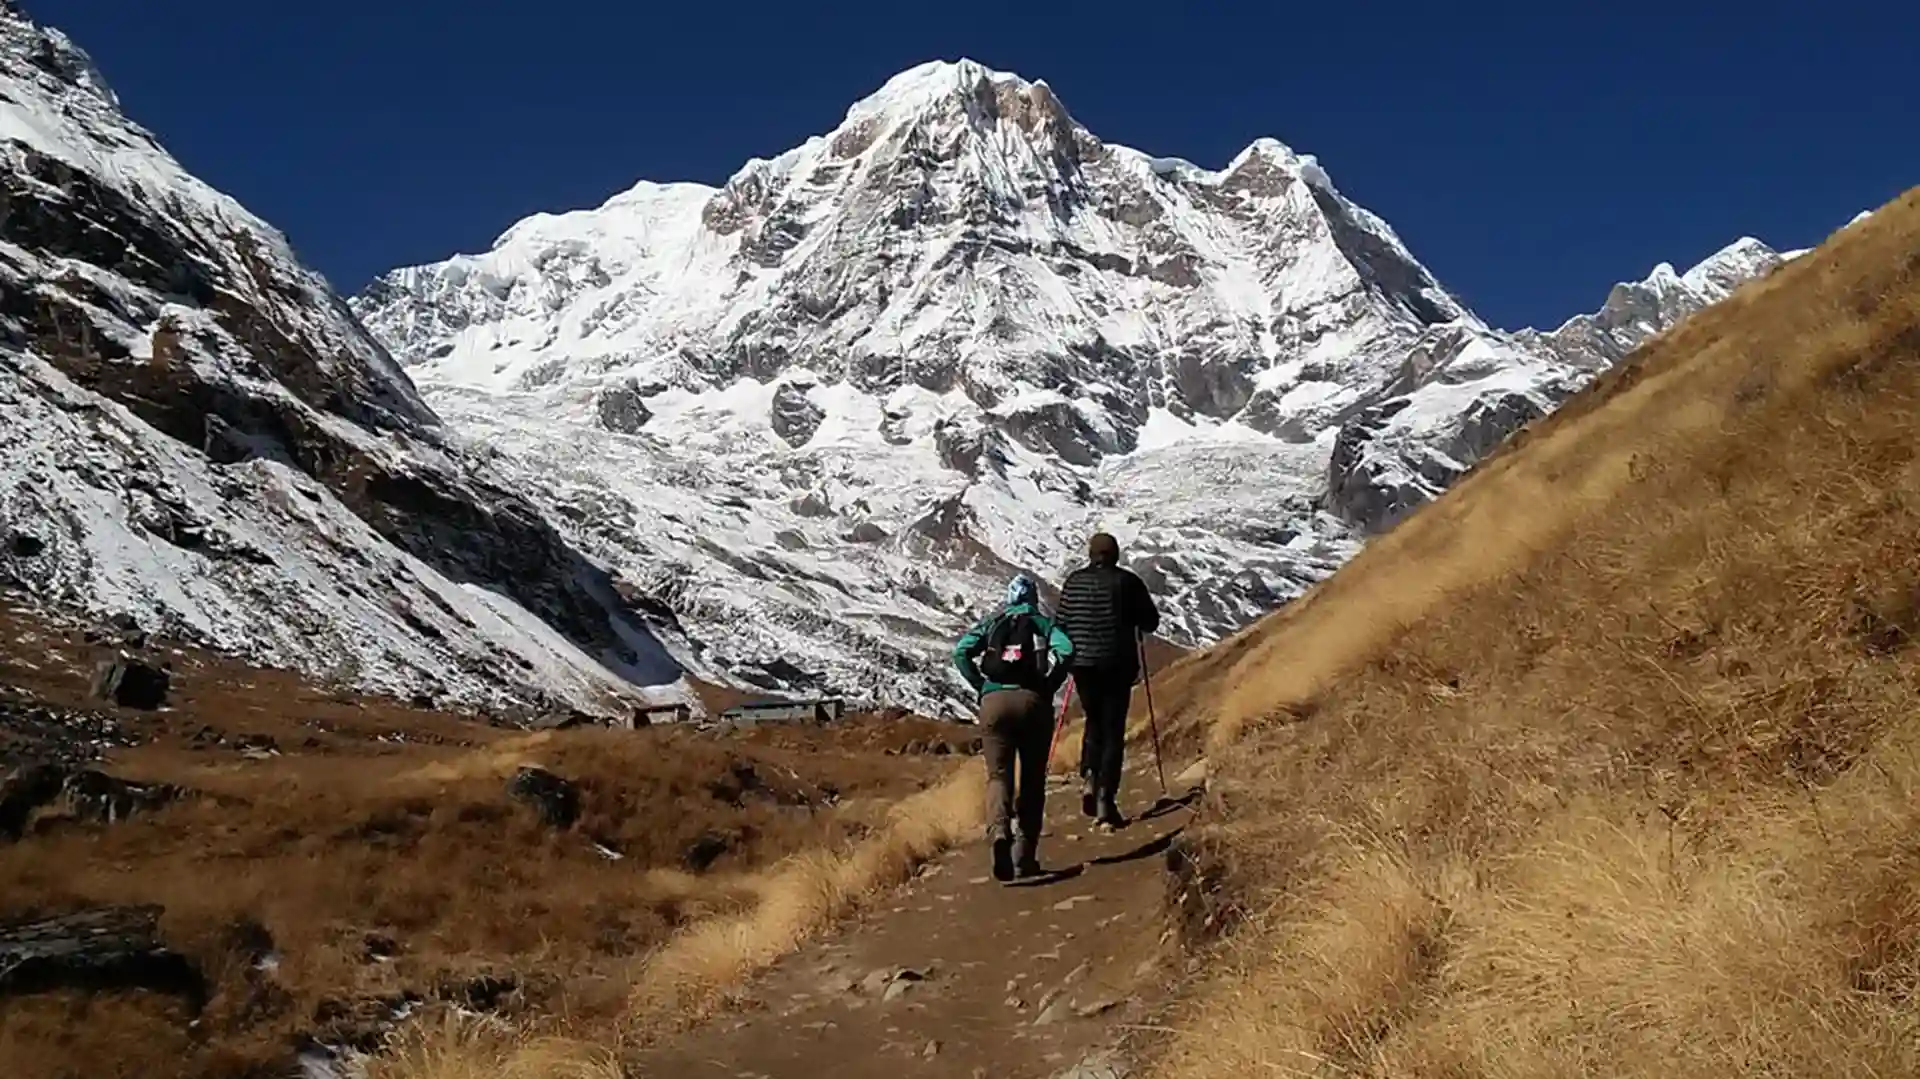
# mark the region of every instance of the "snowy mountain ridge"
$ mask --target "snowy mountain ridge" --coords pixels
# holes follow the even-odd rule
[[[830,689],[930,710],[962,710],[944,650],[1016,569],[1056,582],[1096,527],[1115,533],[1168,612],[1168,635],[1193,645],[1218,638],[1328,575],[1372,533],[1433,496],[1502,439],[1657,333],[1787,258],[1744,238],[1682,274],[1663,263],[1644,281],[1616,286],[1601,309],[1548,332],[1494,330],[1452,297],[1380,218],[1342,197],[1319,162],[1272,139],[1257,140],[1218,171],[1105,143],[1077,123],[1049,87],[964,60],[912,67],[851,107],[836,127],[774,158],[751,160],[721,187],[642,182],[593,209],[534,216],[509,228],[489,251],[384,274],[350,302],[462,440],[489,447],[497,483],[528,492],[575,543],[674,613],[700,673],[781,691]]]
[[[575,550],[517,493],[489,486],[397,365],[318,275],[299,264],[281,234],[181,168],[147,131],[128,121],[92,62],[61,33],[36,26],[8,2],[0,6],[0,410],[0,576],[46,602],[111,617],[358,688],[475,707],[622,707],[625,700],[681,700],[688,693],[671,632],[617,595],[620,583]]]

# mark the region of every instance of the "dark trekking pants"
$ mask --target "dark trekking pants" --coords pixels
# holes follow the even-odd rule
[[[1106,802],[1117,799],[1122,777],[1126,732],[1134,676],[1128,671],[1108,672],[1092,668],[1073,671],[1074,688],[1080,697],[1086,719],[1083,738],[1082,771],[1095,793]]]
[[[990,839],[1017,835],[1030,844],[1036,844],[1043,825],[1046,759],[1051,740],[1052,718],[1048,700],[1041,693],[1025,690],[997,690],[984,695],[979,706],[979,722],[984,732],[983,752],[987,768],[988,834]],[[1017,820],[1018,833],[1008,829]]]

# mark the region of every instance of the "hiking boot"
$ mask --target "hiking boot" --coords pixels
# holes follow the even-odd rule
[[[1015,878],[1015,868],[1013,854],[1013,839],[1002,834],[993,838],[991,842],[992,860],[992,875],[997,881],[1006,882]]]
[[[1130,822],[1119,810],[1115,802],[1111,798],[1102,800],[1096,819],[1096,823],[1106,828],[1117,830],[1127,827]]]
[[[1044,875],[1044,871],[1037,859],[1036,842],[1029,838],[1022,836],[1013,851],[1013,878],[1023,880]]]
[[[1081,803],[1083,815],[1090,819],[1097,818],[1099,813],[1098,798],[1098,791],[1091,777],[1087,777],[1084,782]]]

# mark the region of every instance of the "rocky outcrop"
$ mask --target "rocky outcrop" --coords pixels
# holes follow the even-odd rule
[[[157,906],[97,908],[55,917],[0,924],[0,998],[60,991],[93,993],[142,991],[161,993],[180,998],[196,1013],[206,1005],[211,987],[206,977],[190,959],[167,948],[157,927],[164,908]]]
[[[124,656],[120,658],[100,661],[96,666],[91,683],[91,692],[94,699],[108,701],[123,707],[145,710],[156,710],[166,702],[171,683],[171,673],[167,670]]]
[[[825,413],[806,396],[805,387],[791,383],[782,383],[774,393],[768,420],[774,433],[790,446],[799,447],[811,440],[825,418]]]
[[[637,384],[630,380],[601,389],[595,397],[596,414],[601,426],[608,431],[624,434],[637,434],[652,417]]]
[[[17,768],[0,780],[0,837],[18,841],[35,815],[42,808],[58,805],[73,819],[102,824],[117,823],[139,813],[155,810],[185,796],[187,792],[170,784],[132,782],[92,769],[72,769],[58,764],[38,763]]]
[[[578,818],[580,811],[580,792],[575,784],[545,769],[533,766],[522,766],[508,782],[507,791],[510,796],[533,807],[545,823],[557,829],[568,829]]]
[[[1465,463],[1476,462],[1489,454],[1515,432],[1547,413],[1546,408],[1534,398],[1516,393],[1509,393],[1497,397],[1477,399],[1459,418],[1455,432],[1443,450],[1454,460]]]
[[[58,797],[66,778],[67,772],[58,766],[43,764],[34,764],[16,769],[0,779],[0,839],[17,840],[23,836],[35,812]]]
[[[1396,458],[1371,452],[1388,419],[1407,404],[1403,399],[1364,411],[1344,424],[1337,435],[1329,462],[1326,507],[1339,518],[1369,533],[1381,532],[1426,500],[1424,492]]]
[[[95,770],[82,770],[67,776],[62,785],[61,793],[68,810],[75,818],[103,824],[120,822],[136,814],[154,810],[179,799],[187,793],[181,788],[165,783],[138,783],[117,778]]]

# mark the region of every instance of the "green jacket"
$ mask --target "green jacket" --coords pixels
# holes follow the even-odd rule
[[[1022,603],[1009,606],[979,621],[960,638],[953,650],[954,661],[963,678],[981,695],[997,691],[1021,688],[1035,689],[1050,695],[1064,683],[1073,649],[1072,641],[1054,622],[1031,605]],[[1055,658],[1048,672],[1046,685],[1039,687],[1018,687],[999,684],[987,679],[978,668],[977,659],[985,649],[986,635],[993,623],[1003,616],[1023,612],[1030,614],[1037,630],[1046,636],[1050,650]]]

